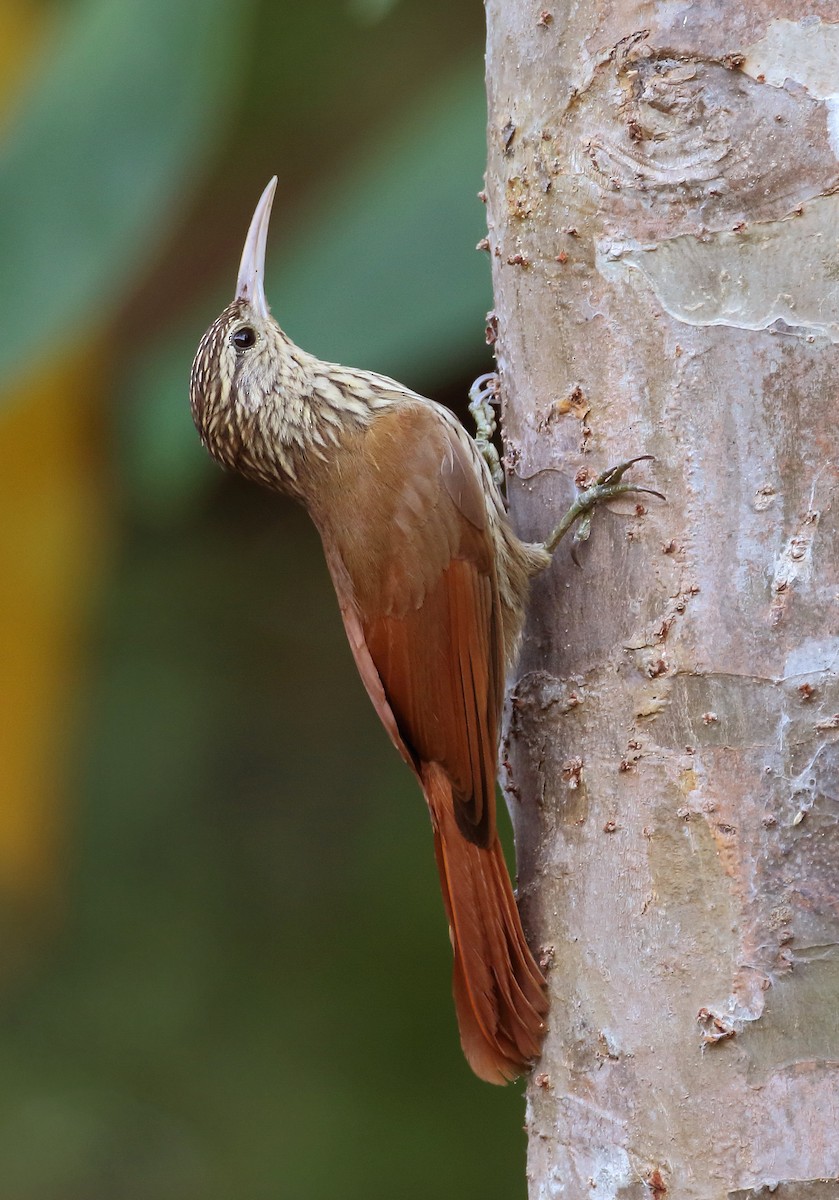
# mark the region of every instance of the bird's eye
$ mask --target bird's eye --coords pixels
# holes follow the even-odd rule
[[[237,350],[245,350],[253,346],[257,340],[257,336],[253,328],[249,326],[241,326],[232,333],[230,338],[231,342]]]

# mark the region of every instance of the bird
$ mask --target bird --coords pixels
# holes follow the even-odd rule
[[[620,479],[636,458],[603,473],[578,499],[545,543],[527,543],[515,535],[487,456],[449,409],[378,373],[324,362],[295,345],[273,318],[265,297],[264,266],[276,175],[265,189],[254,211],[242,254],[234,299],[208,328],[199,344],[190,376],[190,406],[201,441],[214,459],[230,470],[303,503],[319,533],[357,670],[386,732],[419,783],[430,813],[435,855],[453,952],[452,987],[463,1053],[478,1078],[501,1085],[527,1072],[540,1054],[548,1011],[546,981],[525,936],[496,824],[495,797],[499,729],[506,673],[516,660],[531,578],[546,568],[560,539],[579,517],[584,525],[595,503],[636,488]]]

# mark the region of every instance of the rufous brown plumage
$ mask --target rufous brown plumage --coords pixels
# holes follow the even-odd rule
[[[464,1053],[475,1073],[498,1084],[524,1073],[540,1052],[547,1006],[544,978],[526,942],[496,829],[495,808],[496,760],[505,671],[516,656],[530,577],[547,566],[555,542],[529,545],[515,536],[485,457],[449,410],[378,374],[325,363],[296,347],[275,323],[265,299],[263,277],[268,224],[276,180],[272,180],[255,210],[242,258],[235,298],[203,336],[192,370],[190,394],[194,422],[208,451],[225,466],[304,503],[319,531],[350,644],[363,683],[389,736],[419,781],[430,811],[438,869],[454,953],[453,989]]]

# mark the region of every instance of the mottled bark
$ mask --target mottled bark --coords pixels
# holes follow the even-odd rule
[[[565,549],[536,586],[521,661],[511,682],[504,750],[508,790],[517,825],[523,907],[535,941],[550,959],[551,1017],[544,1057],[529,1085],[529,1182],[532,1197],[744,1198],[775,1184],[778,1200],[839,1198],[839,472],[839,4],[814,0],[705,1],[582,0],[549,8],[519,0],[488,0],[489,154],[487,192],[511,511],[519,533],[544,537],[570,498],[574,476],[647,451],[658,458],[634,475],[666,491],[668,502],[616,503],[598,514],[576,569]]]

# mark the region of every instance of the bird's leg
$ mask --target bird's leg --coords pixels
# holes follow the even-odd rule
[[[499,488],[503,485],[504,477],[497,449],[491,440],[496,431],[497,423],[493,407],[499,402],[498,391],[499,379],[497,373],[490,373],[481,376],[476,379],[469,391],[469,411],[475,422],[476,428],[475,441],[490,470],[494,482]]]
[[[663,500],[666,498],[661,493],[650,488],[622,482],[624,473],[637,462],[654,459],[652,455],[642,455],[609,468],[597,477],[594,483],[580,490],[574,502],[544,544],[546,551],[553,553],[566,533],[579,521],[573,539],[575,546],[589,537],[593,512],[596,505],[627,493],[640,493],[653,495]]]

